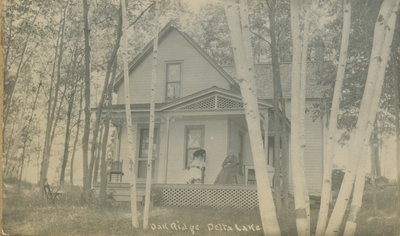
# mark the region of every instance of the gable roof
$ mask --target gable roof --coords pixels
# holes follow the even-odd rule
[[[158,36],[158,41],[159,45],[171,32],[178,32],[197,52],[224,78],[228,81],[229,84],[234,85],[238,85],[234,80],[222,67],[218,65],[216,61],[205,52],[190,36],[174,27],[170,21],[159,33]],[[136,56],[129,64],[129,72],[133,71],[148,55],[152,53],[153,49],[153,44],[154,38],[145,46],[141,53]],[[116,91],[123,81],[123,73],[120,73],[117,77],[114,86],[114,91]]]
[[[273,87],[273,81],[272,64],[255,64],[255,75],[257,90],[257,94],[259,98],[264,99],[273,99],[274,94]],[[317,62],[307,62],[307,71],[306,98],[324,98],[324,86],[320,83],[321,79],[318,75],[318,71],[321,64]],[[284,98],[291,98],[291,63],[280,63],[280,75],[281,79],[282,93]],[[234,66],[225,66],[223,67],[234,79],[236,72]]]

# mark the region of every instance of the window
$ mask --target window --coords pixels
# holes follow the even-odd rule
[[[167,80],[166,89],[166,99],[169,100],[175,99],[180,97],[181,95],[181,63],[169,63],[167,64],[166,73],[166,82]]]
[[[246,185],[256,185],[256,181],[255,170],[254,168],[249,168],[247,169],[246,170]]]
[[[140,131],[139,155],[138,160],[138,166],[137,177],[140,178],[146,178],[147,172],[147,159],[149,143],[149,128],[141,128]],[[153,154],[152,173],[152,177],[154,177],[155,171],[155,162],[157,155],[157,130],[155,127],[154,131],[153,148]]]
[[[192,162],[193,158],[193,153],[197,150],[201,148],[203,148],[204,138],[204,126],[187,126],[185,130],[185,159],[185,168],[188,168],[189,164]]]

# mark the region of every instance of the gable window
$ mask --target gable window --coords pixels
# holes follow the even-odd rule
[[[186,169],[190,165],[193,160],[193,153],[197,150],[203,148],[204,140],[204,126],[186,126],[185,131],[185,167]]]
[[[137,177],[140,178],[146,178],[147,172],[147,160],[148,156],[149,140],[149,128],[145,127],[147,128],[140,128],[140,138],[139,149],[138,166]],[[155,171],[155,163],[157,155],[157,128],[155,128],[154,131],[153,147],[152,168],[152,177],[154,177]]]
[[[166,99],[169,100],[175,99],[181,97],[181,68],[182,64],[178,62],[173,62],[175,63],[168,63],[166,69]]]

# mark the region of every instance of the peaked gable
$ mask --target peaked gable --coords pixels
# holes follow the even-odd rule
[[[170,23],[168,23],[159,33],[158,41],[159,45],[173,32],[176,32],[184,38],[210,65],[232,86],[238,86],[234,80],[222,67],[218,65],[216,61],[205,52],[190,36],[183,32],[179,30]],[[141,53],[136,56],[129,64],[129,74],[152,53],[153,49],[153,45],[154,39],[145,46]],[[119,87],[123,82],[123,73],[120,73],[117,77],[114,86],[114,91],[117,91]]]

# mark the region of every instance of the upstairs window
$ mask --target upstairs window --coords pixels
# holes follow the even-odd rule
[[[172,100],[181,97],[181,63],[175,63],[169,63],[167,64],[166,73],[166,82],[167,80],[166,89],[166,100]]]

